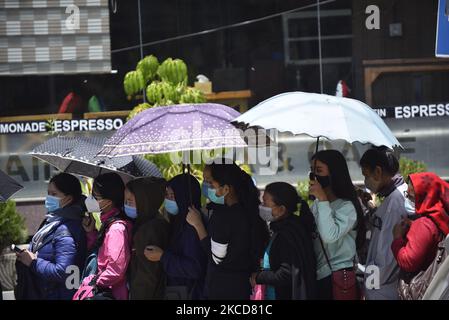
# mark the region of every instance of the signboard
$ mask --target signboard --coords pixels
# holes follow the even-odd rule
[[[57,133],[79,131],[103,131],[118,130],[124,123],[124,118],[101,118],[99,119],[85,119],[63,120],[33,121],[4,122],[0,122],[0,134],[12,134],[37,133],[52,132]]]
[[[45,196],[47,192],[47,184],[49,180],[55,173],[56,169],[28,154],[33,149],[47,140],[58,135],[71,136],[88,137],[93,135],[109,137],[124,123],[123,119],[118,118],[114,119],[101,119],[57,120],[60,125],[55,125],[54,130],[50,131],[39,131],[46,122],[16,122],[6,123],[10,126],[2,127],[5,123],[0,123],[0,130],[4,130],[0,136],[0,169],[18,181],[24,188],[14,195],[14,199],[25,201],[42,200]],[[17,125],[17,129],[12,130],[12,124]],[[5,129],[9,130],[10,134],[6,134]],[[66,128],[63,124],[67,124]]]
[[[435,53],[436,57],[449,57],[449,0],[439,0],[438,10],[437,17],[436,43]]]
[[[425,104],[415,105],[399,106],[386,108],[382,108],[374,109],[382,119],[383,118],[407,119],[414,118],[422,118],[449,117],[449,103],[439,103],[435,104]]]

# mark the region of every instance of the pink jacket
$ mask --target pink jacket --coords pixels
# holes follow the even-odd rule
[[[98,256],[98,272],[99,276],[97,282],[100,287],[105,287],[110,288],[115,299],[120,300],[127,300],[129,295],[127,285],[126,273],[131,256],[132,226],[131,222],[126,221],[127,227],[121,222],[114,222],[109,228],[106,233],[103,243],[99,249]],[[94,231],[87,234],[87,242],[89,250],[93,248],[98,235],[98,231]],[[102,223],[118,213],[118,209],[114,209],[109,212],[102,214],[101,219]]]

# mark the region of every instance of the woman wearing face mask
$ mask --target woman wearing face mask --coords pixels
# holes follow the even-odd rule
[[[317,235],[314,244],[317,255],[318,298],[327,300],[336,299],[358,299],[358,292],[354,269],[355,262],[358,248],[363,248],[365,237],[365,225],[363,221],[363,215],[358,198],[350,177],[346,161],[342,154],[335,150],[325,150],[315,154],[312,159],[313,166],[312,168],[315,178],[310,181],[309,194],[313,195],[316,199],[311,209],[316,221]]]
[[[98,264],[96,274],[89,276],[83,280],[83,284],[91,283],[92,279],[95,279],[95,285],[102,290],[111,292],[114,299],[119,300],[128,300],[128,293],[126,273],[131,255],[131,245],[132,223],[123,212],[124,200],[124,192],[125,186],[120,176],[115,173],[106,173],[95,178],[93,185],[92,196],[86,199],[86,207],[89,212],[101,212],[100,218],[102,225],[98,233],[95,229],[95,222],[93,218],[83,220],[83,225],[87,233],[88,239],[88,247],[90,252],[97,251]]]
[[[415,273],[427,269],[435,257],[438,248],[438,244],[449,232],[449,184],[441,179],[435,173],[413,173],[409,177],[406,205],[410,213],[416,212],[416,220],[412,221],[406,218],[394,227],[393,232],[394,240],[391,246],[394,255],[401,270],[408,273]]]
[[[165,272],[167,276],[167,290],[168,294],[177,287],[182,289],[178,296],[184,299],[193,299],[195,300],[203,298],[204,281],[204,277],[206,269],[207,259],[197,234],[194,228],[186,222],[186,218],[190,204],[196,209],[200,210],[201,191],[200,186],[195,177],[186,174],[182,174],[175,177],[168,182],[164,206],[169,218],[171,228],[169,245],[166,251],[156,246],[149,246],[152,250],[148,252],[147,257],[152,261],[161,261]],[[190,179],[190,184],[191,196],[189,196],[187,186],[189,182],[187,179]]]
[[[162,263],[153,259],[153,247],[148,247],[152,245],[156,247],[160,250],[165,250],[168,244],[169,232],[169,224],[160,213],[159,210],[164,200],[166,184],[165,179],[149,177],[135,179],[131,181],[126,185],[125,196],[126,201],[125,206],[125,211],[128,216],[135,218],[132,255],[130,267],[130,299],[137,300],[164,299],[166,279]]]
[[[29,249],[17,254],[18,280],[18,285],[16,289],[16,299],[55,299],[68,300],[72,298],[74,290],[68,289],[65,283],[68,276],[65,269],[72,265],[82,269],[86,254],[86,240],[85,233],[82,227],[82,219],[85,212],[84,197],[81,192],[81,186],[79,180],[71,174],[61,173],[51,179],[48,186],[48,194],[45,203],[48,213],[44,222],[32,239]],[[39,289],[35,296],[31,297],[31,288],[26,287],[31,283],[23,283],[23,272],[28,273],[27,280],[33,281],[33,285]]]
[[[316,299],[316,259],[313,247],[312,233],[313,227],[313,218],[307,203],[300,198],[294,187],[284,182],[276,182],[266,186],[263,196],[263,203],[260,207],[260,215],[265,221],[270,222],[270,228],[273,234],[266,249],[263,264],[263,270],[253,274],[250,280],[253,287],[257,284],[267,285],[265,293],[265,300],[295,300]],[[297,207],[301,202],[301,218],[293,214],[299,209]]]
[[[259,216],[259,192],[250,177],[235,164],[214,164],[210,166],[212,179],[211,183],[217,197],[223,198],[225,205],[221,208],[215,211],[211,218],[207,232],[202,222],[201,215],[195,208],[191,208],[186,220],[195,228],[206,252],[209,257],[209,261],[206,279],[206,294],[208,299],[229,299],[248,300],[251,293],[251,287],[248,280],[252,272],[257,271],[266,245],[269,237],[266,223]]]
[[[202,194],[208,201],[206,205],[202,210],[204,222],[208,223],[214,211],[218,209],[224,205],[224,197],[217,197],[213,188],[211,184],[212,179],[211,174],[211,169],[210,165],[205,165],[203,172]]]

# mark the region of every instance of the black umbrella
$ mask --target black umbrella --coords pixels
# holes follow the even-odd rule
[[[148,176],[163,177],[156,165],[141,156],[129,156],[114,158],[100,157],[96,156],[107,139],[103,137],[71,137],[59,136],[49,140],[35,148],[30,154],[39,159],[48,163],[63,172],[71,173],[89,177],[95,177],[102,173],[111,172],[116,172],[124,177],[133,177]]]
[[[21,185],[15,180],[2,171],[0,169],[0,202],[4,202],[8,200],[11,196],[23,188],[23,186]]]

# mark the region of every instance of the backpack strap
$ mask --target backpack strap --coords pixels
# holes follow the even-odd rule
[[[120,214],[110,218],[106,221],[104,223],[101,227],[99,231],[99,234],[94,247],[92,251],[98,250],[102,245],[105,238],[106,234],[110,227],[113,223],[118,222],[124,224],[124,225],[127,231],[127,225],[126,221]]]

